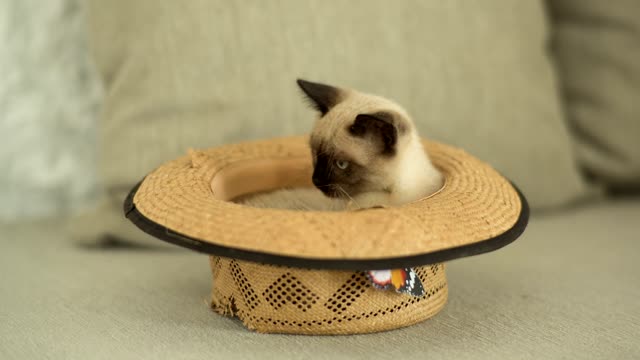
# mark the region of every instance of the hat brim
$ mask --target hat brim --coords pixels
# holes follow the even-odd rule
[[[493,251],[510,243],[521,235],[528,223],[529,209],[526,199],[517,187],[489,166],[458,148],[434,142],[425,142],[425,147],[433,162],[442,172],[446,180],[442,189],[431,196],[403,206],[360,211],[332,212],[301,211],[255,208],[230,202],[229,198],[249,192],[307,183],[311,165],[306,137],[293,137],[228,145],[196,152],[167,163],[152,172],[133,188],[125,201],[124,210],[127,218],[143,231],[159,239],[203,253],[264,263],[307,268],[352,270],[400,268],[437,263]],[[297,176],[284,172],[273,164],[291,164],[291,159],[298,159]],[[256,170],[260,177],[241,181],[248,175],[256,176]]]

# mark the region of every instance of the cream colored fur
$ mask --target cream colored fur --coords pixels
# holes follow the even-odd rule
[[[255,207],[313,211],[338,211],[345,210],[349,203],[345,200],[326,197],[323,193],[314,188],[297,188],[295,189],[284,189],[263,193],[251,195],[236,199],[235,202]]]
[[[432,164],[424,148],[411,118],[401,106],[389,99],[352,90],[342,89],[339,102],[323,117],[317,121],[311,134],[311,144],[322,142],[330,142],[332,146],[367,167],[373,174],[369,179],[374,185],[359,194],[345,194],[347,199],[334,199],[326,197],[317,189],[302,189],[280,190],[275,192],[246,197],[238,201],[251,206],[295,209],[302,210],[332,210],[367,208],[375,206],[395,206],[418,200],[435,192],[442,186],[443,177]],[[359,114],[371,114],[379,111],[392,112],[404,130],[398,138],[396,154],[391,158],[382,156],[374,152],[366,139],[357,138],[347,132],[348,125]]]

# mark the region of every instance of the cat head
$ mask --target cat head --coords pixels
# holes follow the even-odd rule
[[[330,197],[352,197],[365,192],[391,192],[398,165],[398,159],[402,157],[406,145],[411,139],[415,132],[413,123],[404,109],[393,101],[374,95],[362,93],[357,91],[299,79],[297,83],[311,104],[320,114],[311,133],[310,140],[314,169],[312,180],[315,186]]]

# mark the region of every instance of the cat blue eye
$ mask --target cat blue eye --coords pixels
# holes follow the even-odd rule
[[[347,168],[349,166],[349,162],[344,160],[336,160],[336,165],[339,169],[343,170]]]

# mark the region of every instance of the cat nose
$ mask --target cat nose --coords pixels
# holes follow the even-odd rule
[[[323,185],[322,182],[321,178],[317,176],[314,175],[312,178],[312,181],[315,186],[319,186]]]

